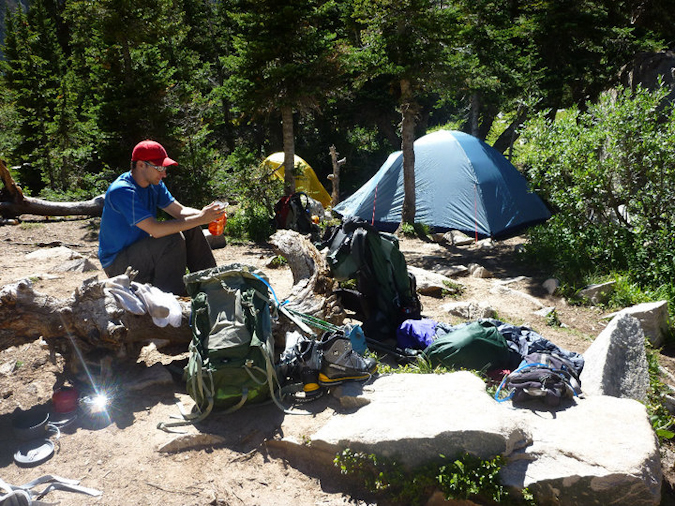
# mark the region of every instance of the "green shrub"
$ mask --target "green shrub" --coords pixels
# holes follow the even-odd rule
[[[634,92],[624,88],[604,95],[585,112],[570,110],[552,122],[542,115],[529,122],[523,132],[520,163],[535,189],[551,206],[555,215],[545,224],[531,230],[525,254],[531,261],[540,260],[570,291],[582,287],[590,278],[604,276],[610,273],[626,276],[632,287],[615,298],[615,303],[624,302],[619,298],[629,294],[668,294],[671,302],[673,289],[661,286],[665,281],[675,279],[675,201],[671,197],[675,192],[675,117],[673,106],[664,103],[665,87],[652,92],[639,88]]]
[[[249,240],[257,242],[265,242],[274,231],[272,224],[272,218],[267,208],[263,205],[253,202],[247,202],[244,206],[235,211],[232,216],[228,218],[225,234],[229,237],[242,240]]]
[[[402,222],[400,226],[401,233],[406,237],[414,237],[417,235],[413,224]]]
[[[501,504],[535,504],[526,488],[521,495],[506,488],[499,482],[499,472],[505,460],[499,456],[492,459],[484,460],[466,453],[450,459],[440,454],[438,461],[407,471],[393,459],[346,449],[335,456],[334,462],[340,469],[342,474],[353,475],[362,480],[367,490],[384,498],[389,504],[414,505],[424,504],[435,490],[440,490],[447,499],[459,499],[479,501],[485,500]]]
[[[646,344],[649,376],[650,383],[647,395],[646,405],[650,420],[657,436],[662,441],[667,440],[671,440],[675,438],[675,422],[664,401],[664,396],[670,392],[669,388],[662,382],[659,361],[659,353],[651,347],[648,340]]]

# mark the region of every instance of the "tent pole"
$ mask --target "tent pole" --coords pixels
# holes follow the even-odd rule
[[[477,214],[477,186],[474,182],[474,212],[475,234],[475,243],[479,242],[478,241],[478,235]]]
[[[377,195],[377,191],[379,184],[377,184],[375,190],[373,206],[373,210],[371,222],[371,226],[374,226],[374,222],[376,203]]]

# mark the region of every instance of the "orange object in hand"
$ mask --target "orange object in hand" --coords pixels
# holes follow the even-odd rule
[[[213,235],[220,235],[223,233],[227,218],[225,213],[221,216],[213,221],[209,223],[208,228],[209,232]]]
[[[220,235],[223,233],[224,229],[227,219],[226,213],[223,213],[220,217],[213,221],[209,223],[208,228],[209,232],[213,235]],[[229,203],[217,201],[215,203],[219,205],[221,209],[225,209]]]

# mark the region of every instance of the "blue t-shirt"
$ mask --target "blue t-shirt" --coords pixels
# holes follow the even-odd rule
[[[111,184],[106,193],[99,234],[99,259],[103,268],[109,266],[120,251],[137,241],[150,235],[135,225],[150,217],[157,217],[157,208],[164,209],[175,200],[162,181],[156,185],[150,185],[145,188],[140,187],[132,177],[131,171],[121,175]]]

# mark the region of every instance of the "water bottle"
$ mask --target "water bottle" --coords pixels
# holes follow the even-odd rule
[[[359,355],[363,355],[367,349],[367,345],[365,336],[363,331],[360,325],[345,324],[344,328],[344,332],[350,341],[353,350],[357,352]]]
[[[208,224],[208,229],[211,234],[215,236],[220,235],[223,233],[227,218],[226,214],[224,213],[220,217],[213,221]],[[219,205],[223,210],[229,203],[225,202],[216,201],[215,203]]]

